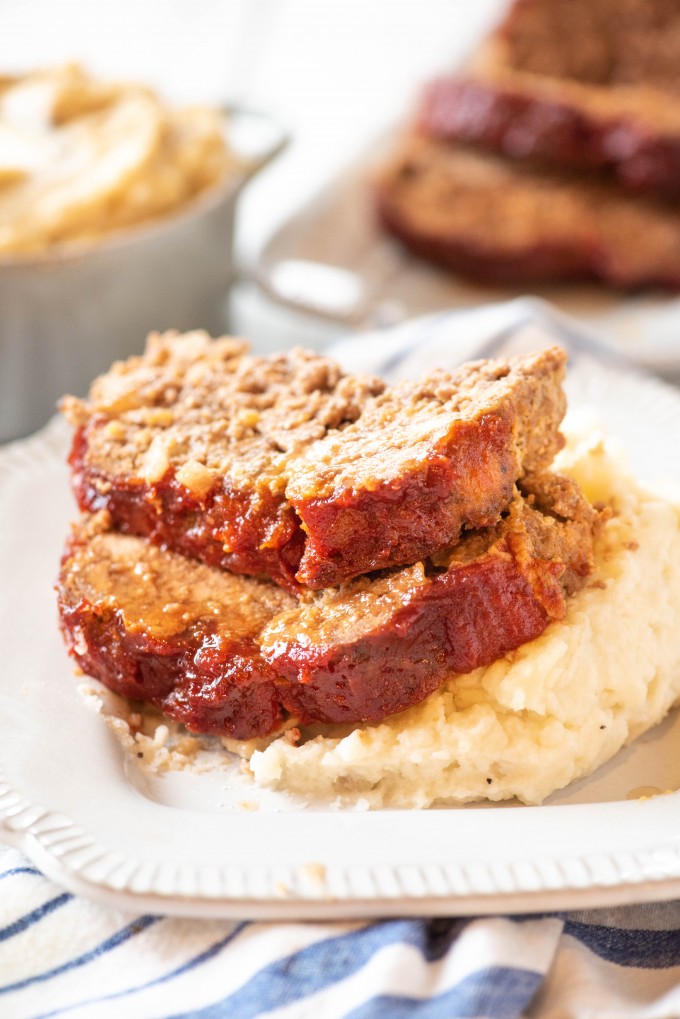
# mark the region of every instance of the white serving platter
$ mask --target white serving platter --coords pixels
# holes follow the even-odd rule
[[[544,806],[491,805],[421,811],[353,811],[258,791],[233,765],[209,774],[151,773],[127,755],[104,721],[82,701],[59,635],[53,585],[68,522],[75,515],[65,462],[68,435],[59,421],[35,437],[0,450],[0,840],[20,847],[49,877],[73,891],[122,908],[203,917],[330,918],[518,912],[588,907],[680,896],[680,738],[680,713],[675,712],[593,775],[554,795]],[[640,473],[651,477],[664,471],[680,481],[680,395],[667,385],[597,361],[583,352],[579,336],[556,319],[549,328],[573,351],[573,369],[568,385],[572,406],[592,405],[607,429],[620,435]],[[470,315],[434,318],[402,328],[397,336],[364,337],[348,341],[337,350],[347,363],[376,365],[387,351],[397,374],[425,368],[431,360],[452,362],[451,333],[467,338],[459,353],[469,358],[474,343],[484,353],[546,342],[547,311],[541,319],[536,305],[516,305],[477,313],[490,316],[485,331]]]

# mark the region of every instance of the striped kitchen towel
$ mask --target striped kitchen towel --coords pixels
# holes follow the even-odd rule
[[[119,1019],[190,1019],[458,1019],[678,1019],[680,1015],[680,901],[575,913],[455,919],[398,919],[365,923],[284,923],[234,922],[131,915],[77,898],[55,886],[16,850],[0,847],[0,1016],[4,1019]]]

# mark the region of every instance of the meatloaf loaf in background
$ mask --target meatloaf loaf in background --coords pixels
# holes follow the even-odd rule
[[[301,723],[380,720],[423,699],[453,674],[487,664],[543,632],[550,621],[564,617],[566,595],[581,586],[592,566],[592,539],[599,519],[571,481],[548,472],[526,480],[525,495],[517,491],[496,526],[467,533],[453,549],[421,563],[358,580],[332,591],[306,595],[299,603],[274,583],[229,573],[110,529],[110,516],[104,512],[85,519],[75,527],[62,563],[58,586],[61,625],[69,651],[83,670],[128,698],[153,704],[191,730],[242,739],[272,735],[290,714]]]
[[[459,73],[438,77],[424,89],[411,123],[377,175],[375,190],[379,222],[417,255],[476,281],[524,286],[544,282],[595,280],[624,291],[653,287],[680,290],[680,4],[672,0],[514,0],[502,22]]]
[[[378,379],[345,375],[333,361],[298,349],[266,359],[247,355],[242,342],[194,333],[153,335],[143,356],[118,364],[94,383],[88,401],[65,400],[66,415],[77,428],[71,458],[75,491],[81,510],[109,512],[116,527],[236,573],[268,576],[294,592],[303,584],[314,589],[332,586],[368,572],[414,562],[446,550],[456,542],[462,529],[494,526],[511,499],[516,479],[546,469],[562,443],[564,353],[557,347],[520,359],[472,363],[456,373],[437,372],[422,381],[386,389]]]
[[[599,181],[573,175],[542,172],[459,145],[439,142],[414,134],[407,137],[376,178],[377,211],[382,224],[416,254],[471,278],[486,282],[533,283],[537,281],[597,279],[624,290],[660,285],[680,289],[680,208],[629,196]]]
[[[611,170],[622,186],[658,197],[680,198],[680,6],[673,0],[568,0],[516,0],[498,29],[491,35],[462,74],[439,79],[426,89],[419,119],[423,130],[429,137],[477,143],[511,158],[537,160],[561,169],[578,168]]]

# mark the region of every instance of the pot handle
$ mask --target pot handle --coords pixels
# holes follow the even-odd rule
[[[252,177],[284,150],[290,139],[284,127],[268,114],[236,104],[229,104],[222,108],[225,116],[227,131],[227,140],[231,149],[242,162],[244,171],[244,182]]]

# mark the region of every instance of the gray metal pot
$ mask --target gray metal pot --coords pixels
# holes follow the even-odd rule
[[[54,412],[57,400],[65,393],[84,394],[94,376],[107,369],[113,360],[141,351],[147,333],[151,330],[204,328],[216,334],[226,327],[226,295],[234,274],[233,231],[236,202],[244,185],[285,146],[283,129],[265,115],[241,109],[227,110],[227,133],[232,150],[246,159],[245,168],[174,215],[128,230],[94,245],[59,249],[36,256],[0,259],[0,443],[23,436],[40,427]]]

